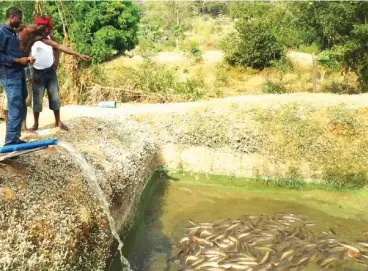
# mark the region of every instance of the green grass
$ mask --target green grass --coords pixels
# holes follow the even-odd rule
[[[313,43],[313,44],[306,46],[308,45],[302,45],[296,50],[299,52],[301,52],[311,54],[314,52],[316,54],[320,52],[320,51],[317,45]]]

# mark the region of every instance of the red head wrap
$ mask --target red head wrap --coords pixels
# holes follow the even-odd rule
[[[50,32],[51,32],[52,28],[52,22],[50,16],[45,16],[44,18],[36,17],[35,16],[34,22],[35,24],[42,25],[46,25],[47,27],[47,31]]]

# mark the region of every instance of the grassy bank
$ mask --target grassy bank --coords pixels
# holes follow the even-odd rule
[[[327,183],[340,189],[362,187],[368,183],[367,167],[368,142],[367,138],[368,124],[367,108],[368,101],[365,96],[355,97],[322,94],[318,95],[284,95],[252,96],[226,101],[215,102],[206,106],[195,107],[185,114],[179,113],[167,114],[163,113],[135,115],[134,119],[152,126],[163,143],[170,143],[184,146],[203,146],[211,148],[228,148],[235,152],[244,154],[258,162],[253,164],[253,176],[261,178],[278,179],[280,183],[285,182],[295,186],[300,186],[297,181],[304,179],[323,180]]]

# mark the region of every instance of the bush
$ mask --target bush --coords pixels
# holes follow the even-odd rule
[[[112,98],[119,101],[126,101],[126,94],[132,93],[136,94],[130,98],[133,100],[144,99],[152,101],[164,102],[173,101],[192,101],[200,99],[205,94],[201,90],[203,83],[200,78],[189,78],[184,81],[178,81],[175,68],[171,68],[164,65],[156,64],[148,60],[147,60],[136,68],[124,67],[119,71],[120,77],[112,77],[107,83],[105,79],[109,77],[100,73],[99,72],[97,84],[104,85],[109,84],[106,88],[114,88],[113,93],[109,93],[112,91],[106,91],[105,95],[107,95],[106,99]],[[90,101],[97,100],[92,97],[90,97]]]
[[[325,176],[327,183],[338,189],[356,189],[363,188],[367,183],[366,177],[366,173],[364,172],[351,173],[341,172],[342,171],[338,169],[335,171],[327,171]]]
[[[346,83],[336,82],[332,82],[331,84],[326,86],[326,92],[328,92],[336,94],[359,94],[360,92],[360,90],[359,89],[349,85]]]
[[[195,62],[200,62],[204,59],[202,57],[203,53],[199,48],[198,46],[194,46],[190,49],[189,54],[189,56],[193,59],[194,59]]]
[[[263,92],[269,94],[280,94],[285,93],[287,92],[285,87],[280,83],[272,82],[273,81],[268,81],[264,84],[263,88]]]
[[[327,50],[322,52],[317,56],[316,60],[318,64],[331,71],[337,70],[340,66],[341,68],[341,55],[335,52],[330,50]]]
[[[270,26],[264,22],[256,20],[247,21],[241,20],[236,26],[237,33],[234,33],[227,38],[224,43],[225,59],[229,64],[233,65],[246,66],[261,70],[267,67],[272,66],[272,62],[282,59],[285,55],[283,47],[281,43],[273,33]]]

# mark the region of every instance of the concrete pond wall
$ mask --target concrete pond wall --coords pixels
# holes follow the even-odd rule
[[[110,204],[110,208],[119,230],[124,235],[131,225],[137,200],[146,182],[156,168],[167,168],[265,179],[320,181],[330,183],[338,187],[361,187],[367,184],[368,124],[368,96],[300,95],[276,95],[239,97],[209,102],[170,106],[174,110],[160,110],[167,105],[157,105],[154,110],[137,110],[132,113],[116,110],[104,111],[76,118],[67,123],[71,128],[70,132],[58,132],[54,134],[30,136],[28,140],[39,140],[54,137],[69,143],[81,153],[96,170],[98,180]],[[51,147],[45,150],[27,155],[0,165],[0,270],[104,270],[110,257],[113,240],[106,218],[78,165],[68,153],[60,148]]]

